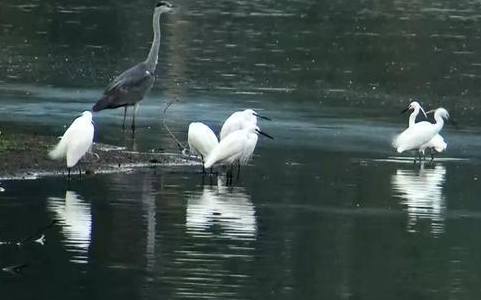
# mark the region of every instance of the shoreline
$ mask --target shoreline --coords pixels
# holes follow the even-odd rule
[[[50,136],[23,133],[19,134],[7,133],[0,133],[0,180],[25,179],[34,179],[39,177],[52,176],[62,176],[67,174],[67,169],[65,165],[65,159],[57,160],[52,160],[48,157],[48,153],[58,142],[58,138]],[[129,172],[137,168],[146,168],[160,166],[169,166],[192,165],[199,163],[179,153],[149,152],[150,153],[128,151],[124,148],[98,143],[94,143],[91,154],[87,153],[83,158],[81,164],[82,172],[82,176],[103,173],[122,173]],[[71,171],[72,176],[78,176],[78,168],[76,165]]]

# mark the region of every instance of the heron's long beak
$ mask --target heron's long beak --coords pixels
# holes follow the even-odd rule
[[[407,108],[401,111],[401,115],[402,114],[409,110],[410,108],[411,107],[407,107]]]
[[[266,133],[256,129],[256,132],[268,138],[273,140],[274,138],[268,134]]]
[[[271,121],[271,119],[267,117],[260,115],[256,113],[254,113],[255,116],[263,119]]]

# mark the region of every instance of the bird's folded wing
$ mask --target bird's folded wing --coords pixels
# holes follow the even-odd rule
[[[138,86],[143,82],[153,76],[147,69],[147,67],[141,63],[127,70],[115,78],[107,87],[104,92],[104,94],[108,94],[111,92],[121,90],[127,90],[133,87]]]

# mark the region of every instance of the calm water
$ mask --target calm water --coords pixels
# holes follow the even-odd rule
[[[177,150],[162,126],[162,111],[168,101],[178,100],[164,117],[178,138],[184,141],[189,121],[204,121],[217,130],[231,111],[251,107],[274,119],[259,125],[276,140],[260,139],[252,164],[242,170],[240,181],[233,188],[225,187],[225,178],[203,179],[197,166],[138,170],[133,173],[87,176],[68,185],[64,177],[49,177],[32,180],[2,180],[0,198],[0,267],[28,263],[19,275],[0,272],[0,291],[11,299],[83,299],[87,297],[126,299],[476,299],[481,297],[480,183],[481,77],[481,13],[477,1],[205,1],[175,1],[179,11],[162,19],[163,37],[155,87],[141,105],[136,140],[120,131],[122,111],[105,111],[96,115],[97,141],[140,151],[154,149]],[[34,132],[58,136],[77,113],[90,108],[111,78],[147,55],[151,39],[151,17],[153,2],[71,1],[3,1],[0,5],[0,130],[7,132]],[[414,165],[408,155],[399,158],[390,147],[391,137],[406,126],[407,116],[399,114],[411,97],[417,97],[426,109],[445,106],[459,125],[459,130],[448,124],[443,132],[449,149],[433,164]],[[9,243],[21,240],[53,220],[57,223],[45,233],[45,244],[30,241],[21,248]]]

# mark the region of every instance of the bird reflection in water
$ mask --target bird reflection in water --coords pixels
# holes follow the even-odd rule
[[[256,240],[257,228],[255,210],[250,198],[246,193],[244,187],[235,187],[229,188],[224,186],[223,178],[219,177],[217,186],[204,186],[202,192],[192,195],[188,200],[186,223],[187,230],[190,234],[199,236],[214,235],[213,227],[218,228],[215,232],[216,237],[220,237],[238,240]]]
[[[64,242],[68,251],[73,254],[71,261],[77,263],[88,263],[88,252],[91,240],[92,220],[91,209],[90,204],[80,199],[79,195],[72,191],[66,191],[65,198],[49,197],[48,206],[49,211],[55,213],[58,224],[62,225],[62,233],[65,237]]]
[[[443,165],[436,165],[432,168],[428,168],[422,163],[419,169],[405,170],[398,169],[392,177],[392,187],[397,196],[402,198],[401,204],[406,206],[408,217],[408,232],[416,232],[416,223],[421,220],[430,220],[431,231],[434,235],[438,235],[444,233],[444,223],[446,207],[445,202],[445,197],[442,190],[443,185],[445,181],[446,169]]]

